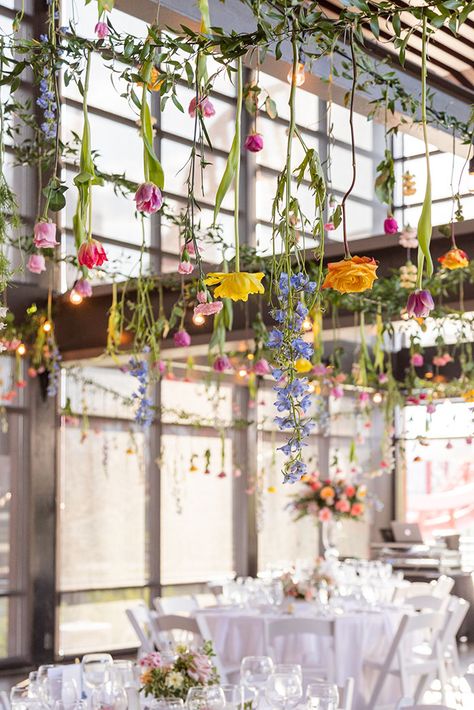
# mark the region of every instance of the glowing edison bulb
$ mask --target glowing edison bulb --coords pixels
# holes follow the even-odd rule
[[[75,305],[79,305],[82,303],[83,299],[81,295],[76,291],[72,289],[69,296],[69,300],[71,304]]]
[[[52,328],[52,325],[47,319],[42,326],[44,332],[46,333],[51,332]]]
[[[205,318],[203,314],[198,313],[193,315],[192,322],[197,326],[202,326],[205,322]]]
[[[19,356],[24,356],[26,352],[26,346],[22,343],[20,343],[17,348],[16,351]]]
[[[252,353],[248,353],[247,358],[248,360],[252,361],[254,358],[254,354]]]
[[[311,322],[310,318],[306,317],[305,317],[302,324],[302,328],[304,332],[308,332],[312,330],[313,326],[312,322]]]
[[[294,72],[292,67],[290,69],[287,76],[287,80],[290,85],[293,83],[295,86],[299,87],[303,85],[305,81],[305,73],[304,69],[305,65],[304,62],[299,61]]]
[[[244,368],[240,368],[238,371],[238,373],[239,377],[243,378],[247,376],[247,370]]]
[[[381,393],[379,392],[375,392],[373,396],[373,401],[375,404],[379,404],[381,403],[383,398]]]

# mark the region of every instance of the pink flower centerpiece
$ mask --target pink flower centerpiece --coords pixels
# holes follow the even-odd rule
[[[177,647],[176,654],[168,655],[156,652],[147,654],[139,662],[143,670],[140,680],[146,697],[150,695],[158,699],[171,697],[185,699],[190,688],[198,686],[219,685],[219,676],[217,670],[212,661],[214,654],[211,642],[206,641],[200,649],[192,650],[182,645]]]

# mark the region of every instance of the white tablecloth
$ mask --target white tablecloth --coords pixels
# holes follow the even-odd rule
[[[393,638],[403,613],[401,608],[387,608],[382,610],[348,612],[334,616],[336,665],[334,681],[342,687],[348,677],[353,677],[355,682],[354,710],[364,710],[374,682],[374,673],[364,667],[364,660],[370,658],[383,660]],[[222,662],[227,666],[238,666],[243,656],[266,655],[264,628],[268,620],[283,617],[254,610],[217,608],[198,612],[204,615],[217,652]],[[275,645],[278,657],[273,659],[277,663],[299,663],[306,667],[317,666],[327,666],[328,646],[331,642],[326,638],[309,635],[287,636]],[[379,703],[395,706],[400,694],[398,679],[388,679]],[[305,603],[295,605],[295,616],[315,619],[315,612]]]

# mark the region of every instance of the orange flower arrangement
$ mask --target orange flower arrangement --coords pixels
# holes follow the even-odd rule
[[[444,269],[453,270],[466,267],[470,263],[467,254],[462,250],[456,247],[453,247],[447,252],[438,258],[438,261]]]
[[[372,288],[374,282],[377,278],[376,271],[379,264],[374,258],[354,256],[337,262],[328,263],[328,272],[322,285],[322,288],[331,288],[341,293],[356,293],[365,291]]]

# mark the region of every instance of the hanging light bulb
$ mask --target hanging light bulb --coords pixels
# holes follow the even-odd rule
[[[297,88],[303,85],[305,81],[305,73],[304,69],[305,65],[304,61],[298,61],[297,65],[294,72],[292,66],[289,71],[287,76],[287,80],[290,85],[293,83]],[[301,53],[300,58],[301,60]]]
[[[302,328],[304,332],[308,332],[312,330],[313,326],[311,319],[307,316],[304,319],[302,324]]]
[[[468,188],[469,192],[474,193],[474,156],[470,158],[469,165],[469,171],[468,184]]]
[[[205,316],[200,313],[198,313],[193,315],[192,322],[197,326],[202,326],[205,322]]]
[[[20,343],[17,347],[16,351],[19,356],[24,356],[26,352],[26,346],[22,343]]]
[[[83,298],[78,292],[73,289],[72,289],[69,295],[69,300],[71,304],[75,305],[79,305],[83,302]]]
[[[254,355],[253,353],[248,353],[247,355],[247,359],[251,361],[253,360],[255,356]]]
[[[248,373],[247,372],[246,368],[243,367],[239,369],[238,372],[239,377],[243,378],[247,376]]]
[[[51,332],[52,328],[52,323],[51,325],[50,321],[46,320],[43,324],[43,326],[42,327],[44,332],[47,333]]]
[[[379,404],[381,403],[383,398],[381,393],[379,392],[375,392],[373,396],[373,401],[375,404]]]

